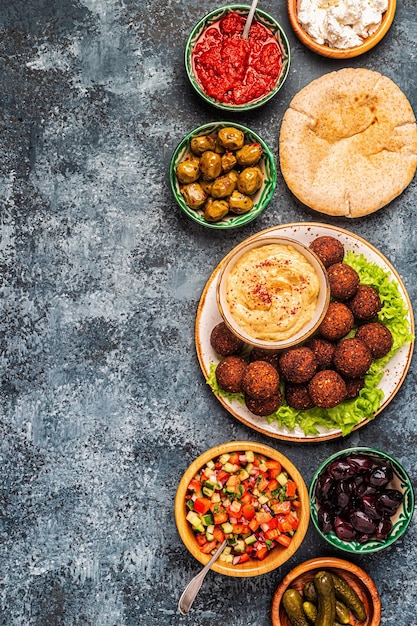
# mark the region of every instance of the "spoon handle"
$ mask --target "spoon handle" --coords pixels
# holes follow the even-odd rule
[[[254,15],[258,2],[258,0],[253,0],[250,8],[249,12],[244,29],[242,36],[243,39],[247,39],[249,35],[249,31],[253,20]]]
[[[202,584],[205,577],[212,565],[220,555],[226,544],[226,539],[220,546],[210,560],[204,567],[188,584],[184,590],[179,600],[178,607],[179,612],[184,615],[188,613],[195,598]]]

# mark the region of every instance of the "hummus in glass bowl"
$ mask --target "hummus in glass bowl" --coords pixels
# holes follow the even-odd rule
[[[238,337],[246,343],[263,349],[280,350],[301,343],[316,331],[323,318],[329,303],[329,291],[326,271],[317,257],[309,248],[294,240],[283,237],[261,238],[239,244],[225,257],[217,285],[217,301],[220,313],[229,329]]]

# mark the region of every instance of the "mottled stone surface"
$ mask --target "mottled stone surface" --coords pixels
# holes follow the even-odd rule
[[[253,579],[226,578],[210,572],[189,617],[180,617],[176,607],[181,590],[200,567],[180,542],[172,512],[177,483],[188,464],[209,446],[232,439],[256,440],[275,446],[297,464],[308,484],[317,464],[329,454],[348,445],[371,445],[388,451],[402,461],[416,484],[416,367],[414,361],[400,392],[376,420],[344,440],[308,445],[282,443],[251,430],[229,415],[211,394],[201,374],[194,348],[194,320],[200,294],[212,270],[234,244],[263,228],[290,221],[326,221],[354,231],[380,249],[397,268],[415,304],[417,295],[416,181],[394,202],[374,215],[355,221],[327,218],[302,207],[291,197],[280,176],[270,208],[255,222],[237,231],[220,234],[192,223],[178,211],[169,191],[167,173],[171,153],[184,134],[202,123],[226,117],[199,101],[186,80],[182,55],[187,34],[201,15],[219,5],[213,0],[167,0],[2,0],[0,8],[0,152],[1,376],[0,625],[5,626],[137,626],[177,625],[269,626],[272,595],[282,577],[297,563],[318,555],[333,554],[311,527],[300,551],[278,571]],[[292,45],[292,63],[288,81],[274,100],[262,109],[238,118],[255,129],[277,153],[280,120],[292,96],[313,78],[346,65],[379,70],[393,79],[405,92],[417,111],[417,8],[414,0],[400,1],[394,23],[382,44],[364,56],[345,63],[322,59],[303,49],[290,31],[285,4],[264,0],[263,7],[282,22]],[[373,576],[383,599],[382,625],[416,626],[416,518],[405,537],[387,551],[354,559]]]

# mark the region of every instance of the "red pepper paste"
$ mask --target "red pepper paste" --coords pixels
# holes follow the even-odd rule
[[[282,69],[282,52],[276,39],[270,30],[255,20],[253,21],[247,41],[242,38],[246,19],[236,13],[230,13],[204,31],[196,43],[193,54],[193,63],[196,76],[202,87],[207,95],[219,102],[237,105],[245,104],[262,97],[274,88]]]

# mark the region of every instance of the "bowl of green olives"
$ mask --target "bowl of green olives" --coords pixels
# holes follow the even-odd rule
[[[246,36],[245,28],[250,6],[238,4],[233,4],[218,8],[204,16],[193,28],[187,40],[185,48],[185,66],[188,77],[193,88],[201,98],[214,107],[227,111],[246,111],[262,106],[277,94],[282,87],[288,75],[290,64],[290,49],[287,37],[282,27],[273,17],[257,8],[249,31]]]
[[[311,518],[318,533],[333,547],[354,554],[365,554],[379,551],[391,545],[404,535],[411,521],[414,511],[414,493],[411,481],[404,467],[395,459],[385,452],[367,447],[355,447],[340,451],[327,458],[319,467],[315,473],[309,488]]]
[[[272,197],[276,186],[277,174],[274,156],[266,143],[254,131],[242,125],[222,121],[210,123],[200,126],[189,133],[182,139],[174,151],[171,159],[169,173],[170,185],[173,195],[179,206],[190,219],[204,226],[219,229],[229,229],[242,226],[252,221],[264,211]]]

